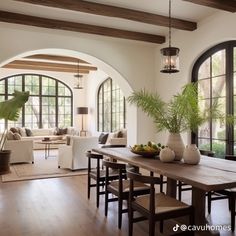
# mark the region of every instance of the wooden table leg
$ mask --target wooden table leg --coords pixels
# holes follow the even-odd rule
[[[166,194],[169,196],[176,198],[176,189],[177,181],[169,178],[167,178],[167,189]]]
[[[195,216],[195,225],[201,225],[205,226],[208,223],[205,217],[206,202],[205,197],[206,192],[203,190],[193,187],[192,190],[192,205],[194,206]],[[198,231],[197,230],[196,235],[219,235],[221,234],[217,231],[211,232],[213,231],[204,231],[200,232]]]

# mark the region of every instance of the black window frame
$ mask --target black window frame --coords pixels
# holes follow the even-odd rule
[[[56,106],[55,113],[55,125],[57,128],[59,123],[58,114],[59,116],[58,109],[59,105],[58,102],[58,98],[69,98],[71,101],[70,107],[71,111],[70,117],[70,126],[74,125],[73,124],[73,94],[72,90],[68,85],[61,81],[53,77],[46,75],[42,74],[28,73],[25,73],[21,74],[16,74],[5,77],[1,79],[0,80],[1,81],[5,80],[5,93],[0,93],[0,95],[5,97],[5,101],[9,99],[7,98],[13,94],[8,92],[8,81],[10,78],[19,76],[22,80],[22,91],[25,91],[25,77],[28,76],[37,76],[39,80],[39,94],[35,95],[34,94],[32,95],[30,94],[31,97],[39,97],[39,127],[37,128],[43,128],[43,124],[42,117],[43,116],[42,111],[42,98],[49,97],[55,97],[55,108]],[[42,92],[42,78],[48,78],[55,81],[55,95],[43,95]],[[66,96],[64,95],[60,95],[58,92],[58,85],[61,84],[67,88],[70,92],[70,95]],[[25,127],[25,105],[22,109],[22,118],[21,116],[22,122],[22,127]],[[8,126],[8,121],[6,120],[5,119],[4,124],[5,128],[9,127]]]
[[[204,62],[214,54],[219,51],[221,50],[225,50],[225,66],[226,88],[226,114],[228,114],[232,115],[234,112],[234,71],[236,71],[236,68],[234,68],[234,48],[236,48],[236,40],[231,40],[229,41],[223,42],[216,45],[212,47],[206,51],[198,58],[194,64],[192,71],[192,77],[191,81],[193,82],[197,82],[198,80],[198,75],[200,67]],[[230,126],[231,125],[226,125],[226,138],[225,136],[226,147],[225,154],[228,155],[233,155],[234,149],[234,127]],[[194,133],[193,132],[191,136],[192,138],[192,143],[196,143],[198,146],[198,135]],[[213,138],[211,133],[210,140],[210,150],[212,150],[212,142]],[[212,131],[212,122],[210,122],[210,128]],[[212,93],[210,96],[212,102]],[[210,78],[214,77],[211,74]]]
[[[97,131],[100,132],[113,132],[117,130],[117,128],[118,127],[113,127],[113,113],[114,103],[113,98],[112,100],[114,90],[113,89],[113,80],[110,78],[108,78],[102,82],[98,89],[97,98]],[[104,86],[107,84],[105,83],[110,83],[110,91],[109,89],[110,95],[110,101],[111,113],[109,114],[110,118],[109,130],[105,130],[104,110],[104,99],[105,101],[104,94]],[[119,127],[118,129],[125,128],[126,128],[126,101],[124,95],[123,97],[123,112],[122,110],[123,116],[123,123],[119,123]],[[102,93],[101,97],[102,101],[101,100],[102,108],[100,112],[100,107],[99,105],[100,101],[99,97],[100,93]],[[102,122],[100,122],[100,114],[102,114]],[[118,89],[122,92],[120,88]],[[102,124],[101,126],[100,128],[100,123]]]

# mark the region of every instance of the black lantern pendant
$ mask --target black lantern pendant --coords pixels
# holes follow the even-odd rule
[[[83,74],[82,76],[79,72],[79,60],[78,58],[77,70],[77,74],[74,75],[75,78],[77,78],[77,82],[75,86],[74,85],[74,89],[83,89]]]
[[[174,73],[179,72],[179,53],[180,49],[175,47],[171,47],[171,0],[169,0],[169,47],[163,48],[161,50],[161,68],[160,72],[165,73]]]

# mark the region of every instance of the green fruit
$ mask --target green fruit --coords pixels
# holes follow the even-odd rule
[[[152,147],[153,149],[158,150],[158,148],[156,144],[153,144]]]

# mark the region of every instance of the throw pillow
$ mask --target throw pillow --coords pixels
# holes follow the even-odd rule
[[[18,129],[14,127],[11,127],[10,130],[12,133],[17,133],[18,131]]]
[[[13,136],[14,140],[21,140],[21,135],[18,133],[14,133]]]
[[[117,135],[117,138],[123,138],[123,132],[121,131],[119,131]]]
[[[105,144],[107,140],[109,134],[107,133],[108,134],[104,134],[102,138],[101,139],[100,145],[101,144]]]
[[[110,144],[110,140],[113,138],[116,138],[117,137],[115,133],[111,132],[112,133],[109,133],[105,144],[108,145]]]
[[[105,134],[103,133],[102,132],[99,136],[98,141],[100,145],[102,139]]]
[[[20,128],[22,127],[17,128],[19,129],[19,134],[24,137],[26,137],[27,136],[26,131],[24,127]]]
[[[28,136],[33,136],[33,134],[31,130],[27,128],[25,128],[26,134]]]
[[[7,137],[6,135],[7,139],[8,140],[14,140],[14,135],[13,137],[14,133],[13,132],[9,130],[7,133]]]
[[[67,134],[67,128],[55,128],[54,135],[62,135]]]

